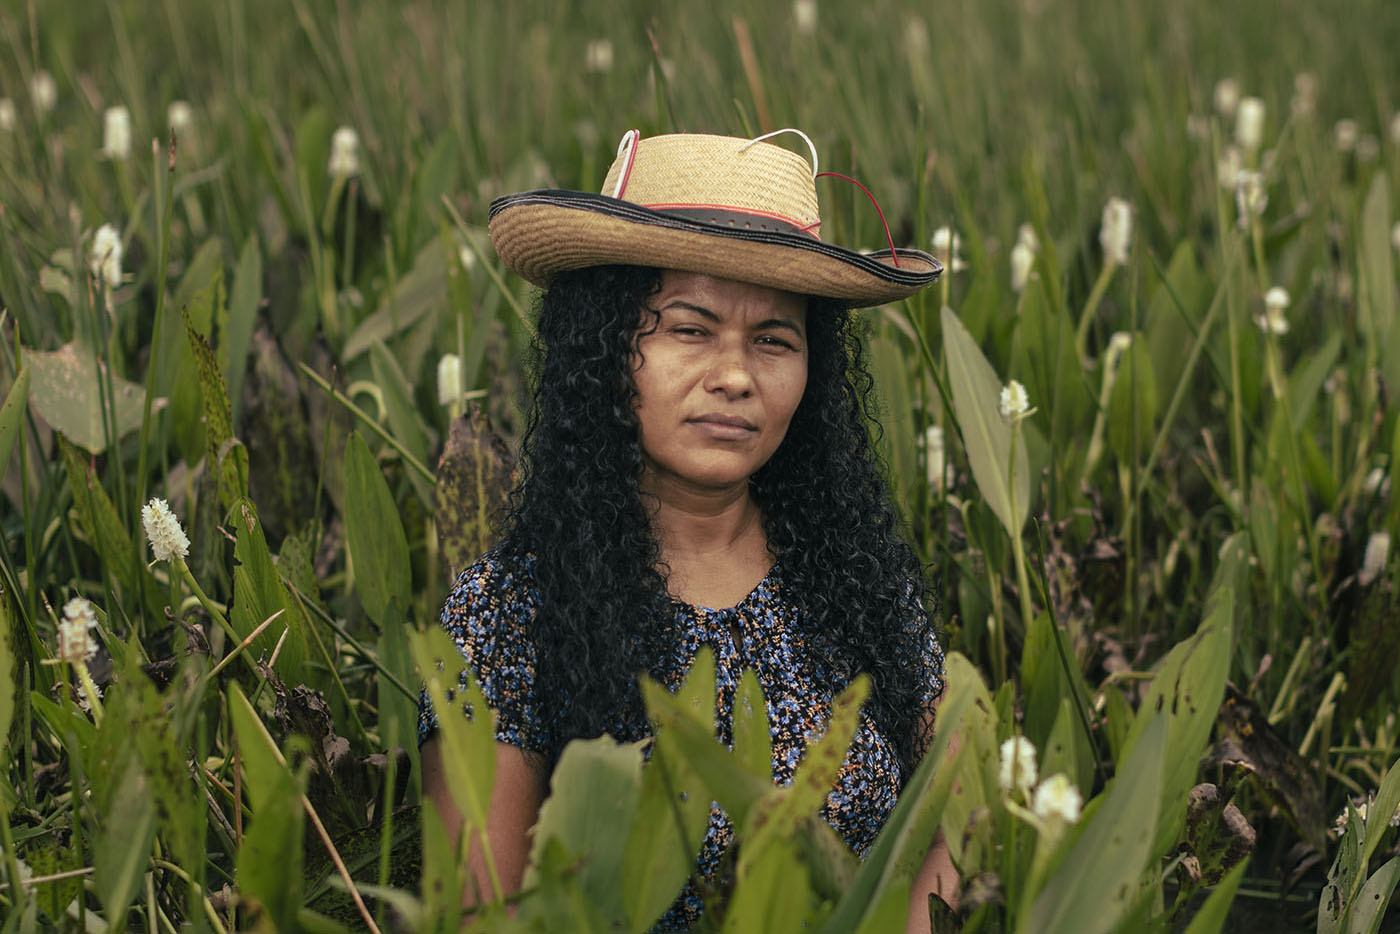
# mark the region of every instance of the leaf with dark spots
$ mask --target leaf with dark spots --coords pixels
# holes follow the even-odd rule
[[[238,499],[246,495],[248,487],[248,451],[234,438],[229,400],[215,352],[209,342],[195,327],[188,309],[181,309],[187,340],[194,357],[203,402],[206,454],[210,470],[218,476],[220,498],[225,508],[230,510]],[[218,304],[222,301],[222,278],[217,274],[208,288],[199,294],[196,301]]]
[[[249,458],[249,492],[265,517],[269,538],[275,541],[315,515],[316,478],[321,462],[314,452],[311,427],[296,372],[266,326],[260,326],[252,333],[251,350],[241,404],[240,434],[244,438]]]
[[[1316,770],[1276,733],[1259,708],[1232,685],[1227,685],[1226,698],[1219,711],[1219,724],[1224,737],[1206,754],[1207,765],[1229,765],[1243,768],[1252,774],[1263,791],[1277,804],[1307,842],[1317,851],[1325,851],[1327,821],[1322,794],[1316,778]]]
[[[512,458],[505,442],[493,429],[483,410],[473,405],[465,415],[454,420],[438,466],[435,492],[436,506],[436,524],[443,562],[452,577],[474,559],[489,549],[494,541],[493,518],[503,506],[514,479]]]
[[[1217,885],[1234,866],[1253,851],[1256,838],[1255,831],[1235,805],[1214,784],[1202,783],[1192,788],[1188,798],[1185,829],[1185,845],[1194,866],[1183,865],[1196,881],[1211,886]]]
[[[291,736],[302,736],[308,740],[312,767],[308,780],[307,795],[333,835],[361,829],[366,821],[366,814],[359,812],[353,802],[375,801],[374,787],[362,763],[353,758],[349,741],[336,733],[334,717],[322,693],[302,685],[288,689],[280,679],[273,678],[269,683],[274,687],[273,734],[280,746]]]

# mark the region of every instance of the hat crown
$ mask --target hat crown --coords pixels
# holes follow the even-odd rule
[[[709,134],[671,134],[636,140],[630,150],[624,149],[609,168],[601,193],[654,209],[716,209],[774,217],[815,235],[819,228],[819,211],[811,165],[800,155],[775,144]]]

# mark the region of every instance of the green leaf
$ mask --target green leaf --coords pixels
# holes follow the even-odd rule
[[[1346,806],[1347,823],[1319,899],[1317,934],[1339,934],[1354,901],[1354,895],[1362,886],[1361,880],[1365,875],[1365,866],[1362,861],[1364,822],[1349,799]]]
[[[31,370],[26,367],[20,370],[16,379],[0,408],[0,478],[4,475],[16,441],[20,434],[28,401]]]
[[[251,501],[242,498],[232,508],[237,535],[235,547],[234,600],[229,616],[230,623],[239,637],[246,637],[279,610],[282,614],[256,638],[247,650],[255,660],[260,656],[270,659],[285,630],[286,637],[274,668],[288,684],[301,684],[307,680],[307,673],[301,669],[306,659],[307,630],[310,625],[300,604],[293,599],[282,582],[271,557],[256,509]]]
[[[30,372],[29,400],[33,410],[51,426],[88,452],[100,453],[107,448],[108,434],[104,427],[105,385],[109,377],[105,364],[99,366],[91,350],[74,341],[51,352],[24,349],[22,356],[23,369]],[[111,438],[120,439],[141,425],[145,394],[141,385],[111,375],[114,423]],[[164,405],[163,400],[155,400],[153,411]]]
[[[447,823],[439,814],[433,800],[424,797],[421,824],[422,846],[421,898],[425,919],[431,919],[431,925],[426,920],[412,928],[419,931],[456,932],[461,928],[463,893],[466,882],[465,861],[460,860],[447,832]]]
[[[1198,910],[1184,934],[1219,934],[1223,929],[1231,906],[1249,861],[1243,858],[1235,866],[1212,891]]]
[[[170,416],[174,436],[180,455],[190,464],[196,464],[207,447],[203,391],[196,354],[197,342],[190,332],[213,335],[216,306],[222,307],[222,270],[217,261],[217,249],[210,253],[208,247],[218,245],[211,241],[196,259],[196,264],[208,253],[212,258],[206,271],[193,266],[181,280],[181,293],[190,295],[188,299],[179,303],[181,338],[175,349],[174,378],[170,381],[164,372],[158,375],[170,398]],[[205,284],[197,293],[193,287],[196,282]]]
[[[578,874],[579,885],[596,908],[617,926],[624,920],[624,899],[617,883],[642,784],[642,743],[619,744],[607,735],[596,739],[573,741],[566,746],[550,780],[550,794],[542,806],[535,827],[531,863],[540,863],[547,841],[554,841],[583,862]],[[527,868],[524,884],[527,889],[537,881],[535,872]]]
[[[1068,854],[1022,918],[1018,929],[1021,933],[1046,931],[1073,931],[1077,934],[1108,934],[1134,903],[1141,875],[1154,864],[1153,847],[1167,733],[1167,717],[1151,716],[1121,770],[1103,794],[1103,804],[1085,811],[1089,823],[1079,835]]]
[[[407,542],[397,506],[377,463],[357,431],[351,434],[347,444],[345,465],[347,513],[345,517],[347,541],[355,576],[355,585],[362,604],[371,618],[383,628],[402,621],[410,604],[411,574]]]
[[[1385,915],[1389,902],[1400,879],[1400,857],[1394,857],[1369,878],[1354,902],[1347,920],[1347,934],[1376,934]]]
[[[1391,217],[1387,177],[1385,172],[1376,172],[1362,207],[1360,238],[1360,274],[1364,285],[1366,298],[1360,318],[1362,328],[1373,343],[1375,350],[1379,351],[1392,331],[1395,317],[1395,277],[1392,264]]]
[[[427,463],[430,444],[430,431],[418,413],[414,400],[413,388],[394,357],[382,342],[376,341],[371,347],[370,358],[375,384],[381,389],[391,433],[419,462]],[[410,470],[409,475],[422,502],[427,505],[433,502],[431,485],[418,473]]]
[[[905,355],[891,337],[877,335],[870,340],[871,368],[887,419],[880,441],[884,458],[891,468],[891,478],[904,511],[907,515],[915,502],[916,480],[920,475],[917,469],[916,430],[914,426],[911,378]]]
[[[1386,832],[1390,821],[1400,804],[1400,760],[1397,760],[1389,769],[1380,785],[1375,798],[1368,809],[1365,838],[1361,865],[1365,868],[1374,854]]]
[[[262,298],[262,259],[258,239],[255,234],[249,236],[240,254],[228,303],[228,318],[219,349],[219,361],[223,372],[227,375],[228,391],[235,423],[242,404],[242,389],[247,369],[247,359],[258,311]]]
[[[1205,621],[1195,635],[1174,647],[1163,660],[1139,708],[1138,716],[1124,744],[1125,754],[1130,760],[1140,740],[1160,715],[1167,719],[1166,750],[1160,778],[1162,791],[1158,804],[1154,853],[1163,853],[1182,831],[1188,791],[1195,784],[1199,761],[1219,712],[1229,670],[1234,591],[1222,586],[1213,593],[1207,604]]]
[[[484,830],[495,777],[495,717],[470,672],[458,647],[442,629],[436,628],[409,634],[411,652],[438,720],[444,773],[456,779],[450,786],[455,805],[471,827]],[[465,687],[459,679],[459,673],[466,676]]]
[[[23,633],[11,607],[9,594],[0,587],[0,776],[6,776],[12,752],[20,747],[16,744],[12,744],[10,734],[15,712],[20,700],[20,693],[25,687],[19,660],[23,651]],[[4,804],[0,801],[0,815],[5,811]]]
[[[445,446],[437,466],[435,481],[435,522],[440,548],[453,577],[477,557],[488,551],[494,542],[495,530],[491,518],[505,503],[511,484],[512,457],[505,440],[494,430],[482,409],[471,405],[464,416],[453,420]]]
[[[254,810],[249,829],[245,832],[236,860],[238,887],[243,898],[255,900],[274,929],[283,931],[298,930],[297,914],[301,901],[304,814],[301,804],[301,787],[284,767],[273,774],[272,783],[263,788],[262,806]],[[248,746],[240,732],[240,750]]]
[[[94,882],[97,896],[113,929],[125,928],[121,923],[147,869],[150,852],[156,830],[156,809],[143,773],[136,763],[131,762],[119,783],[109,812],[103,815],[104,825],[94,845]]]
[[[1155,420],[1158,408],[1156,386],[1150,354],[1141,335],[1136,335],[1119,361],[1116,379],[1110,396],[1107,417],[1108,441],[1120,463],[1125,465],[1137,463],[1145,458],[1154,436]]]
[[[749,770],[757,774],[771,773],[772,767],[772,751],[766,705],[755,671],[750,668],[743,671],[734,696],[732,722],[734,756]]]
[[[762,858],[744,860],[741,847],[740,864],[736,871],[735,891],[724,913],[724,924],[721,930],[727,934],[798,932],[810,929],[815,920],[817,907],[807,870],[798,857],[795,845],[788,840],[771,840],[762,850]]]
[[[447,276],[444,252],[437,239],[428,240],[417,256],[410,271],[399,279],[394,289],[386,295],[379,308],[361,322],[345,343],[342,359],[348,363],[367,351],[376,340],[386,341],[408,328],[432,310],[445,308],[447,304]]]
[[[1040,749],[1049,741],[1063,699],[1067,699],[1081,710],[1089,710],[1091,706],[1090,695],[1066,633],[1056,624],[1048,613],[1040,613],[1027,631],[1021,662],[1022,682],[1026,694],[1024,735]],[[1071,734],[1077,747],[1074,758],[1092,764],[1093,748],[1076,710]]]
[[[246,448],[233,436],[230,406],[215,352],[206,340],[195,328],[189,315],[182,309],[188,343],[193,355],[203,402],[206,451],[209,469],[218,471],[220,499],[226,509],[232,509],[235,502],[248,494],[248,456]],[[222,290],[221,279],[217,274],[207,291],[201,292],[198,301],[217,304]]]
[[[941,318],[953,405],[972,472],[979,489],[1010,535],[1019,535],[1027,515],[1030,502],[1029,463],[1024,444],[1017,444],[1014,472],[1016,511],[1012,512],[1010,478],[1008,468],[1011,463],[1011,430],[999,413],[1002,382],[952,310],[944,307]]]
[[[635,815],[622,860],[620,886],[629,931],[638,934],[649,930],[676,898],[693,871],[710,813],[710,796],[678,750],[675,736],[664,730],[656,738],[651,756],[642,773],[642,782]]]

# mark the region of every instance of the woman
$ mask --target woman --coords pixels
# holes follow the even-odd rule
[[[756,668],[773,731],[773,781],[790,781],[810,732],[823,726],[832,700],[859,671],[871,674],[872,692],[843,770],[822,814],[863,857],[925,748],[942,677],[942,655],[923,607],[926,587],[914,552],[903,540],[869,441],[871,381],[848,308],[893,301],[931,283],[941,270],[933,256],[910,250],[864,255],[820,241],[813,168],[790,150],[762,141],[690,134],[641,138],[632,130],[624,138],[601,194],[548,190],[509,196],[492,205],[490,230],[496,250],[510,268],[544,288],[539,317],[540,367],[517,487],[499,546],[460,575],[442,616],[497,715],[497,779],[486,833],[504,885],[518,889],[550,770],[567,741],[606,733],[623,742],[650,735],[636,683],[643,673],[676,688],[702,644],[716,651],[721,734],[727,738],[735,688],[742,669]],[[927,893],[956,898],[956,876],[941,841],[932,847],[914,890],[911,930],[927,929]],[[434,738],[434,713],[424,704],[421,720],[424,789],[454,830],[460,825]],[[713,881],[733,832],[716,809],[698,858],[699,876]],[[659,925],[684,930],[699,916],[701,900],[690,886]],[[475,855],[472,868],[484,887],[486,874]]]

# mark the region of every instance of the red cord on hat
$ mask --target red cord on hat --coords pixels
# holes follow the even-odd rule
[[[856,186],[869,198],[876,210],[887,238],[892,256],[894,268],[900,268],[897,255],[890,230],[882,210],[873,194],[860,182],[846,175],[836,172],[827,171],[819,173],[813,177],[818,178],[826,176],[834,176],[845,180]]]

